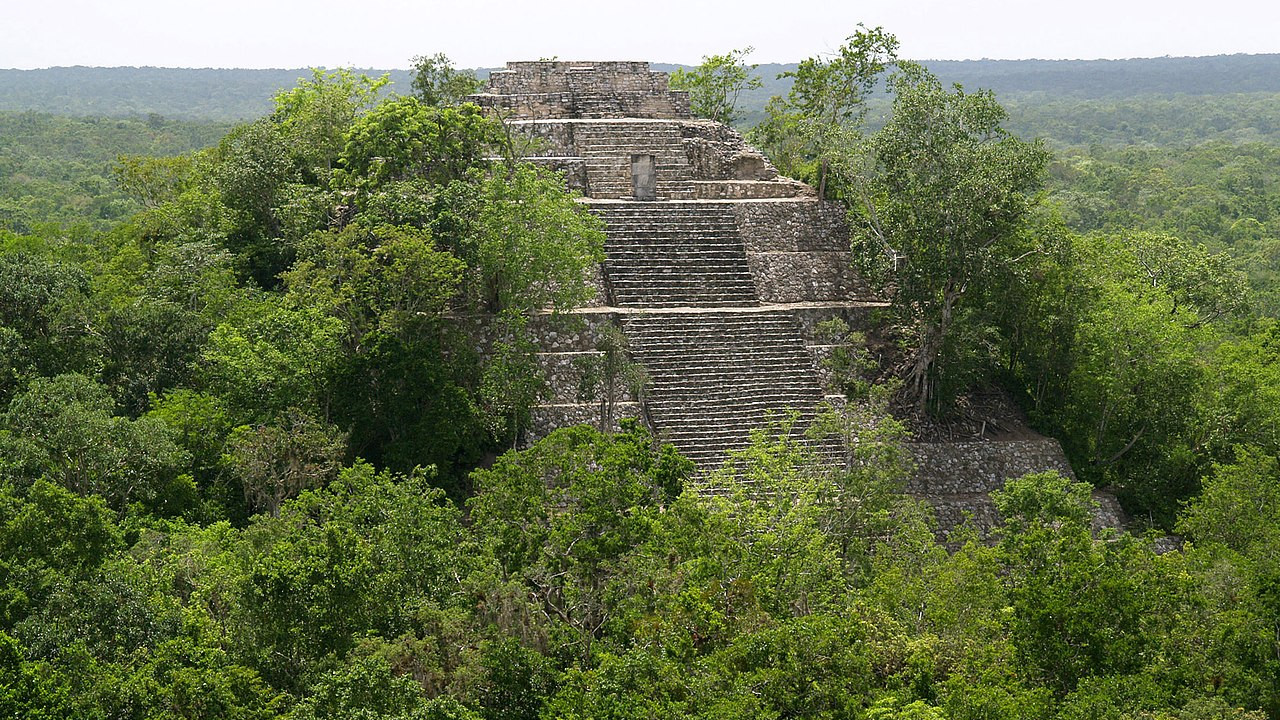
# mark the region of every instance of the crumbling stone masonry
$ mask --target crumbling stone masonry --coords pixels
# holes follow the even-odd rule
[[[810,187],[779,175],[771,163],[728,126],[690,117],[687,94],[668,90],[666,74],[651,71],[645,62],[517,62],[491,74],[487,90],[471,99],[500,116],[528,141],[530,159],[564,171],[568,182],[605,224],[608,239],[595,302],[575,312],[581,322],[577,329],[547,328],[542,355],[553,387],[550,399],[538,408],[537,435],[566,424],[599,421],[599,404],[578,398],[579,360],[598,354],[594,339],[602,322],[622,327],[633,355],[652,379],[642,413],[656,432],[705,469],[748,444],[748,432],[791,413],[801,428],[813,420],[824,397],[818,362],[825,348],[813,329],[822,320],[839,315],[854,328],[867,328],[867,311],[882,304],[851,269],[848,232],[841,209],[818,199]],[[1071,472],[1055,440],[913,445],[918,471],[909,489],[937,506],[941,525],[951,527],[968,513],[985,526],[995,519],[986,494],[1011,476],[1047,468]],[[633,415],[641,408],[634,397],[621,397],[620,413]]]

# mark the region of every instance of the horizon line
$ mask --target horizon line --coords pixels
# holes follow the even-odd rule
[[[37,67],[0,67],[0,71],[34,72],[43,70],[82,69],[112,70],[119,69],[194,70],[279,71],[320,69],[324,70],[337,69],[394,71],[411,71],[409,67],[384,67],[360,66],[355,64],[254,67],[162,65],[53,65]],[[1280,56],[1280,53],[1258,53],[1240,52],[1203,55],[1172,55],[1114,58],[1101,57],[1091,58],[994,58],[990,57],[955,59],[941,58],[914,58],[905,60],[922,63],[1011,62],[1115,62],[1161,60],[1187,60],[1238,57],[1263,57]],[[698,64],[659,61],[624,60],[623,62],[647,62],[651,65],[669,65],[695,68]],[[459,69],[472,70],[489,70],[502,69],[506,62],[529,62],[537,60],[509,60],[500,65],[480,66]],[[751,65],[789,65],[798,64],[800,59],[787,62],[758,62]],[[568,62],[618,62],[617,60],[601,59],[579,59]]]

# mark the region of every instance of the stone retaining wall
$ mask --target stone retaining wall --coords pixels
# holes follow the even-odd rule
[[[620,314],[609,312],[551,315],[537,315],[530,321],[530,330],[538,341],[542,351],[551,353],[558,352],[575,352],[594,351],[603,325],[608,324],[619,325],[621,320]]]
[[[620,92],[664,92],[668,90],[668,77],[666,73],[650,71],[649,62],[637,61],[509,61],[503,69],[490,72],[489,89],[492,94],[515,95],[541,93],[570,92],[588,88],[607,93]]]
[[[933,443],[911,443],[907,446],[915,466],[915,471],[906,488],[907,492],[930,502],[937,516],[940,534],[944,534],[957,527],[969,517],[980,530],[987,531],[1001,522],[989,494],[1003,488],[1007,480],[1032,473],[1054,471],[1074,480],[1075,476],[1057,440],[1048,437],[1022,440]],[[1124,527],[1125,519],[1118,502],[1110,492],[1095,490],[1092,497],[1098,505],[1093,518],[1094,531]]]
[[[524,156],[528,158],[551,157],[581,157],[575,143],[574,123],[567,121],[562,122],[517,122],[509,124],[513,134],[517,133],[528,141],[521,149]]]
[[[748,262],[753,274],[758,295],[762,303],[833,302],[870,297],[870,289],[851,269],[851,254],[847,251],[813,251],[809,252],[748,252]]]
[[[689,198],[701,200],[754,200],[805,197],[813,192],[806,185],[786,178],[780,178],[775,180],[694,180],[683,183],[689,190]]]
[[[735,203],[734,210],[747,252],[778,252],[847,251],[849,247],[849,232],[842,209],[832,203],[788,200]]]
[[[950,495],[968,493],[986,494],[1002,487],[1007,479],[1035,472],[1054,470],[1069,478],[1075,477],[1057,441],[1049,438],[1027,440],[932,443],[910,443],[909,448],[917,470],[907,488],[910,493],[927,496]]]
[[[539,360],[549,387],[549,391],[543,402],[553,404],[598,403],[598,398],[589,397],[581,400],[578,392],[582,386],[582,379],[587,367],[587,363],[598,362],[604,356],[602,351],[581,351],[562,353],[539,353]],[[636,399],[626,388],[620,388],[615,398],[617,402],[635,403]]]
[[[600,418],[598,403],[576,403],[572,404],[547,404],[535,406],[532,410],[532,422],[526,433],[527,440],[530,444],[538,439],[545,437],[556,429],[573,425],[584,424],[599,426]],[[618,421],[624,418],[642,418],[641,409],[638,403],[621,403],[615,406],[615,416],[612,430],[616,431],[620,428]]]

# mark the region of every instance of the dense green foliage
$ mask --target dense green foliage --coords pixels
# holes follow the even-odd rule
[[[597,221],[563,191],[560,179],[519,163],[489,164],[502,133],[473,106],[436,107],[412,98],[378,99],[381,82],[348,72],[317,73],[278,97],[272,116],[234,128],[213,148],[173,157],[121,155],[114,174],[136,213],[107,232],[66,234],[49,222],[30,235],[6,233],[0,263],[0,356],[4,361],[0,393],[13,434],[10,466],[27,477],[59,477],[63,486],[103,495],[120,511],[138,502],[160,515],[241,519],[258,510],[276,513],[284,500],[333,476],[345,461],[357,456],[403,472],[436,466],[437,483],[461,491],[469,469],[486,453],[519,437],[540,391],[526,328],[535,312],[577,306],[585,296],[585,270],[598,261],[602,238]]]
[[[480,90],[482,84],[475,75],[468,71],[456,69],[446,55],[439,53],[432,56],[419,56],[414,58],[412,68],[413,77],[411,83],[415,95],[428,105],[457,104],[467,96]]]
[[[1227,252],[1249,276],[1260,311],[1272,317],[1280,316],[1280,187],[1280,148],[1273,144],[1212,142],[1189,147],[1094,147],[1065,152],[1050,167],[1049,186],[1065,220],[1073,229],[1082,232],[1140,229],[1171,234],[1214,251]]]
[[[1049,474],[1012,481],[996,499],[1007,523],[994,546],[963,537],[954,553],[935,545],[924,508],[894,490],[894,454],[877,453],[886,436],[864,437],[860,463],[834,475],[817,469],[796,445],[764,435],[734,465],[756,485],[717,499],[683,491],[691,464],[632,425],[613,437],[585,427],[565,429],[476,473],[468,520],[422,473],[397,477],[356,462],[323,487],[306,491],[243,527],[123,517],[101,502],[43,480],[0,493],[0,548],[4,561],[3,709],[30,717],[326,717],[415,718],[582,717],[1074,718],[1079,717],[1260,718],[1277,710],[1273,583],[1276,463],[1254,453],[1216,469],[1208,493],[1189,509],[1184,529],[1203,544],[1162,556],[1138,538],[1094,539],[1089,532],[1089,488]]]
[[[964,409],[963,395],[976,388],[997,386],[1021,402],[1035,428],[1061,440],[1079,476],[1117,490],[1128,509],[1144,521],[1168,529],[1214,463],[1228,462],[1245,447],[1280,453],[1276,440],[1276,261],[1274,148],[1264,144],[1231,145],[1217,139],[1191,148],[1143,147],[1076,149],[1052,162],[1043,143],[1025,143],[1004,129],[1009,117],[990,92],[950,88],[920,64],[891,61],[864,29],[835,57],[802,62],[800,68],[829,68],[860,52],[886,61],[865,64],[841,111],[810,101],[812,80],[798,76],[788,96],[771,102],[767,120],[752,132],[783,172],[809,179],[849,209],[857,269],[878,281],[890,304],[881,333],[881,373],[900,381],[897,407],[944,422]],[[874,118],[872,87],[891,64],[886,83],[892,99],[887,118]]]
[[[176,155],[211,145],[227,131],[226,125],[176,121],[160,117],[111,119],[101,118],[76,119],[31,112],[0,112],[0,227],[19,233],[30,233],[38,223],[81,224],[96,230],[106,229],[140,209],[130,194],[113,183],[113,172],[119,155],[154,156]]]
[[[1074,128],[1104,144],[1057,157],[1004,131],[1019,126],[988,93],[951,87],[918,66],[902,66],[885,119],[874,119],[873,79],[892,54],[891,36],[861,29],[861,45],[795,69],[801,90],[774,119],[806,132],[788,160],[848,205],[869,266],[900,301],[886,325],[906,350],[926,348],[920,330],[940,329],[927,371],[939,410],[970,386],[997,383],[1022,402],[1035,426],[1061,438],[1081,479],[1116,488],[1143,519],[1182,533],[1188,543],[1163,554],[1151,538],[1090,532],[1090,486],[1049,474],[1013,479],[994,498],[1005,525],[986,541],[964,527],[939,545],[928,508],[900,491],[909,472],[903,426],[882,413],[896,386],[869,385],[875,359],[846,328],[832,327],[834,368],[851,403],[814,429],[841,436],[844,465],[817,463],[778,426],[704,480],[726,493],[697,494],[690,462],[625,419],[620,433],[569,427],[517,452],[541,385],[528,326],[583,300],[585,271],[600,259],[600,225],[563,191],[561,179],[518,161],[499,126],[456,98],[468,84],[439,56],[421,59],[417,97],[384,97],[385,84],[351,72],[315,73],[276,97],[271,115],[226,131],[161,120],[75,121],[26,113],[2,118],[6,213],[0,235],[0,715],[36,718],[690,718],[1259,720],[1280,715],[1280,329],[1277,325],[1275,150],[1269,144],[1109,149],[1131,130]],[[621,338],[606,335],[581,389],[611,416],[619,387],[644,388]]]
[[[1023,232],[1048,155],[1039,144],[1025,142],[1004,132],[1000,126],[1006,115],[991,93],[966,94],[961,88],[946,90],[934,76],[917,64],[901,63],[891,82],[896,93],[892,118],[870,138],[866,151],[868,168],[845,179],[862,202],[852,202],[851,216],[857,219],[853,245],[864,276],[894,287],[890,294],[896,322],[914,336],[902,376],[904,388],[920,411],[971,384],[955,355],[982,341],[972,329],[988,324],[966,298],[999,284],[1010,267],[1036,248]]]

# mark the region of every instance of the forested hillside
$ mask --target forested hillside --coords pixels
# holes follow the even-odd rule
[[[33,70],[0,69],[0,110],[34,111],[60,115],[113,117],[156,114],[171,118],[227,123],[257,118],[271,111],[271,97],[310,75],[310,69],[242,69],[127,67],[105,68],[81,67],[59,67]],[[404,70],[362,70],[366,74],[377,78],[385,73],[402,88],[409,84],[409,73]]]
[[[1277,323],[1278,152],[1267,133],[1235,144],[1188,116],[1169,134],[1138,142],[1093,103],[1126,103],[1154,127],[1179,113],[1134,99],[1089,99],[1043,116],[1101,144],[1064,151],[1016,131],[997,94],[957,90],[925,67],[896,60],[894,36],[860,28],[840,54],[807,59],[751,136],[781,168],[847,208],[860,272],[889,299],[873,338],[833,326],[831,374],[844,398],[815,429],[843,440],[845,463],[821,462],[774,427],[708,479],[632,420],[615,433],[578,425],[526,444],[531,408],[544,391],[531,324],[570,322],[604,246],[601,222],[565,191],[562,177],[521,160],[513,134],[462,98],[474,82],[435,57],[393,95],[381,80],[350,71],[308,73],[232,127],[156,117],[108,119],[15,111],[0,116],[0,716],[30,718],[354,718],[393,720],[616,718],[828,718],[844,720],[1261,720],[1280,716],[1280,333]],[[1036,429],[1062,439],[1080,482],[1045,473],[1012,479],[993,498],[1005,523],[986,539],[969,527],[938,539],[929,508],[901,492],[909,472],[905,425],[886,410],[944,421],[984,388],[1019,402]],[[1135,518],[1130,533],[1091,529],[1092,487],[1116,489]],[[605,342],[581,390],[586,397],[618,382],[620,349]],[[1270,105],[1245,103],[1223,117],[1234,127],[1263,127]],[[725,94],[701,92],[696,110],[723,117]],[[715,85],[707,68],[685,82]],[[697,480],[729,491],[695,493]]]

